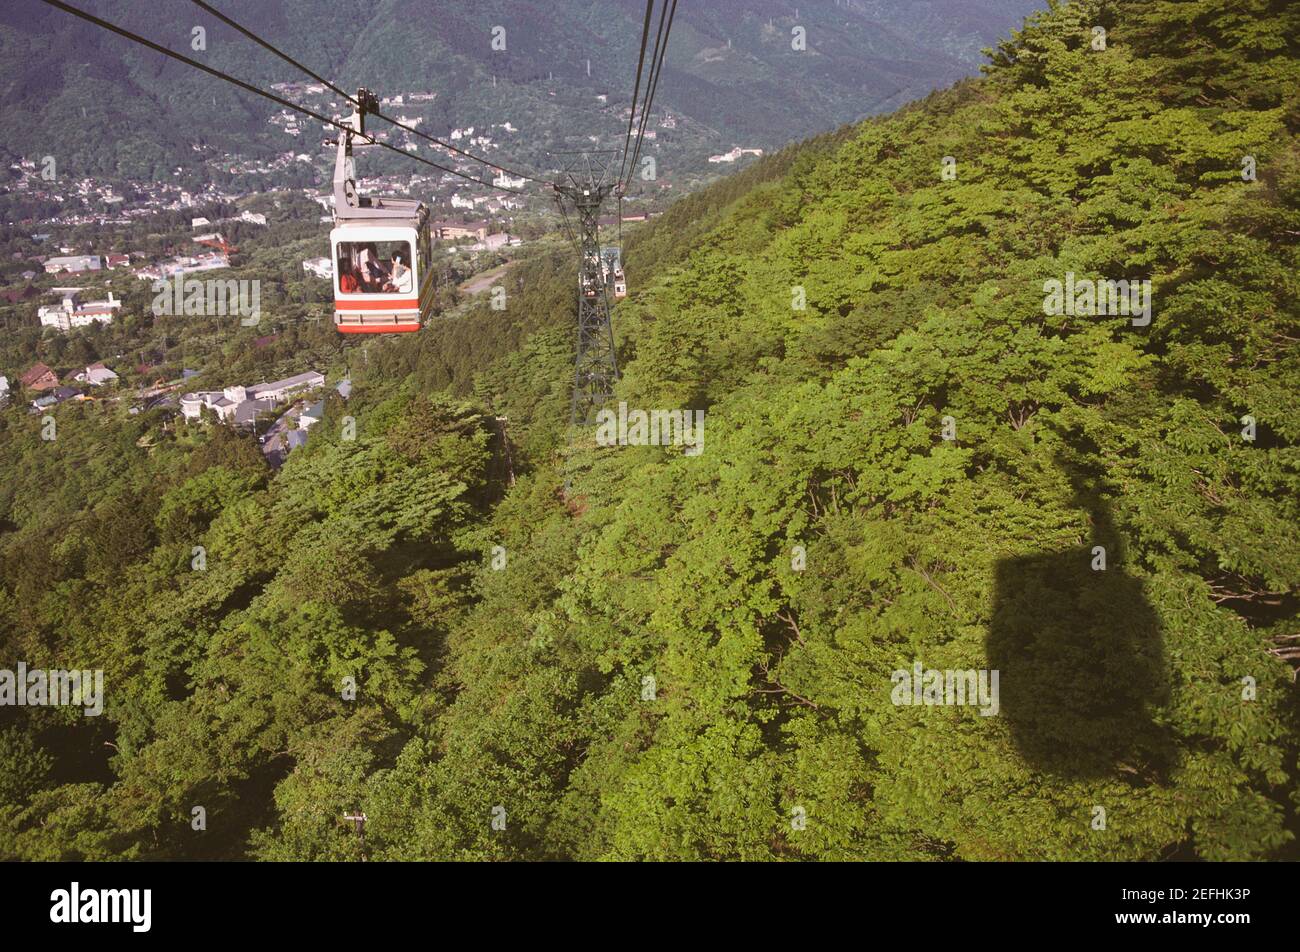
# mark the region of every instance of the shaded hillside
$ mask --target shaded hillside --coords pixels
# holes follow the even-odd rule
[[[371,857],[393,859],[1295,859],[1298,713],[1292,646],[1300,581],[1298,450],[1300,220],[1300,12],[1281,0],[1087,1],[1056,7],[999,48],[988,76],[768,159],[683,203],[626,241],[632,296],[615,309],[624,401],[634,408],[706,409],[704,447],[596,446],[593,433],[566,433],[572,271],[559,256],[522,268],[504,313],[480,308],[415,340],[377,345],[348,407],[333,403],[310,443],[270,479],[216,431],[160,434],[152,451],[137,441],[157,420],[108,421],[69,407],[69,439],[43,446],[35,417],[4,414],[0,605],[6,656],[107,668],[107,713],[95,722],[46,708],[3,713],[0,780],[0,849],[22,857],[249,856],[266,859],[355,859],[358,840],[339,815],[362,807]],[[1053,313],[1045,283],[1067,276],[1152,282],[1151,317]],[[922,669],[1000,671],[997,708],[899,704],[897,675]],[[208,832],[191,832],[192,805],[208,809]],[[207,547],[207,570],[189,569],[191,545]],[[1106,50],[1089,45],[1094,25],[1108,30]]]

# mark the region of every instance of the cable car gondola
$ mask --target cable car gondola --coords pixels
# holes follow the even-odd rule
[[[433,310],[434,286],[429,247],[428,207],[416,200],[357,195],[352,154],[354,136],[362,146],[374,142],[365,134],[365,115],[378,111],[378,99],[368,90],[360,89],[353,113],[339,137],[334,178],[334,225],[330,235],[334,277],[334,322],[339,333],[394,333],[418,331]]]
[[[613,287],[614,298],[621,299],[627,297],[627,287],[625,275],[621,262],[621,246],[606,246],[601,250],[603,272],[606,284]]]

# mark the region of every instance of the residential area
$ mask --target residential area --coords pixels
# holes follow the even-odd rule
[[[41,413],[68,401],[125,404],[132,415],[146,409],[166,408],[174,412],[180,425],[223,425],[257,434],[268,463],[278,468],[290,451],[305,444],[308,431],[324,417],[326,377],[313,369],[282,379],[246,385],[236,383],[218,390],[181,392],[182,386],[196,372],[186,371],[178,381],[160,381],[154,386],[126,389],[119,388],[120,376],[100,362],[59,372],[39,361],[20,375],[14,388],[6,376],[0,376],[0,407],[13,400],[17,390],[28,405],[30,413]],[[351,382],[345,378],[332,389],[344,399],[350,394]]]

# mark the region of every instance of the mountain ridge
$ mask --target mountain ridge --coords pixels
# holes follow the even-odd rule
[[[321,0],[291,0],[277,5],[229,1],[217,7],[347,89],[363,84],[382,94],[433,90],[441,94],[428,112],[433,133],[499,120],[509,101],[527,110],[560,91],[568,109],[552,128],[531,131],[540,142],[525,158],[539,162],[561,126],[585,121],[570,92],[607,93],[625,105],[630,98],[643,10],[639,0],[606,0],[591,6],[498,2],[473,5],[381,0],[369,8],[332,6]],[[874,16],[814,4],[801,11],[809,36],[807,54],[789,50],[793,5],[764,0],[738,18],[713,7],[682,3],[676,16],[657,104],[718,129],[720,143],[753,136],[769,147],[824,130],[953,80],[973,70],[972,36],[988,43],[1036,5],[1030,0],[999,0],[983,4],[989,20],[959,36],[940,31],[945,18],[933,15],[934,44],[906,38],[900,11],[881,6]],[[264,124],[273,107],[32,0],[17,0],[0,13],[0,53],[10,64],[0,91],[7,101],[5,148],[15,155],[55,154],[73,173],[159,175],[172,164],[191,161],[190,143],[200,140],[255,154],[291,146],[267,133]],[[201,10],[186,4],[144,9],[123,0],[86,0],[85,7],[97,14],[248,81],[261,84],[306,78]],[[493,26],[505,28],[506,51],[494,52],[490,44]],[[205,28],[206,50],[191,50],[191,29]],[[925,6],[944,11],[961,5],[942,0]],[[783,32],[762,26],[768,18],[784,22]],[[711,64],[700,57],[709,48],[721,57]],[[593,78],[584,75],[590,56]],[[307,34],[301,24],[320,25]]]

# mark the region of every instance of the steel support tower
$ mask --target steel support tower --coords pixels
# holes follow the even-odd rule
[[[594,424],[596,413],[611,396],[618,372],[610,315],[610,308],[598,234],[600,212],[605,200],[614,192],[616,184],[610,181],[609,163],[602,157],[611,153],[586,151],[571,153],[555,153],[565,157],[565,167],[554,186],[555,196],[570,236],[580,250],[577,294],[578,333],[570,423],[580,426]]]

